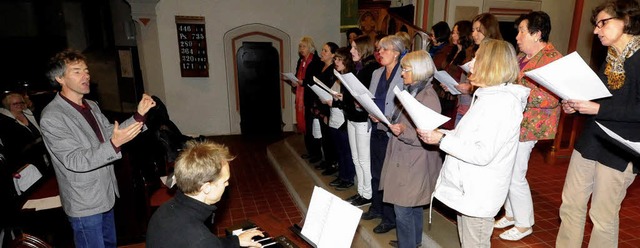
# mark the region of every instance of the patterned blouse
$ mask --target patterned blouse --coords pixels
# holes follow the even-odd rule
[[[542,87],[537,83],[523,74],[526,72],[541,67],[562,57],[561,55],[550,42],[544,48],[535,55],[527,62],[522,62],[527,55],[521,52],[518,56],[518,60],[525,64],[521,69],[516,83],[527,87],[531,89],[521,125],[520,138],[520,142],[528,141],[554,139],[557,130],[561,109],[559,102],[559,98],[554,94]]]

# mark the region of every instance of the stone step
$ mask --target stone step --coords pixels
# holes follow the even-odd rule
[[[328,183],[335,179],[335,176],[323,176],[320,170],[316,170],[313,165],[309,164],[306,160],[302,159],[300,155],[306,152],[302,135],[292,135],[285,139],[270,145],[267,149],[267,154],[270,162],[281,178],[293,199],[302,213],[306,214],[313,190],[314,186],[319,186],[341,198],[344,199],[357,193],[355,186],[345,191],[338,191],[331,187]],[[429,209],[425,208],[425,213],[423,239],[423,247],[450,247],[455,248],[460,247],[458,240],[456,225],[434,210],[432,213],[432,223],[430,227],[428,223]],[[391,247],[388,242],[397,238],[394,230],[384,234],[375,234],[372,229],[379,224],[379,219],[374,220],[361,220],[354,236],[352,247]],[[365,206],[361,209],[366,212],[369,206]]]

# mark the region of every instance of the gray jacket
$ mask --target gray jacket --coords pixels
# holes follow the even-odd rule
[[[401,76],[401,68],[398,68],[395,75],[392,76],[390,84],[386,94],[384,115],[390,120],[393,113],[395,109],[399,106],[399,102],[396,99],[395,94],[392,89],[397,86],[399,89],[403,89],[403,80]],[[385,68],[384,65],[373,72],[369,90],[375,96],[380,79],[384,72]],[[380,122],[377,125],[377,129],[382,130],[389,132],[388,127],[384,123]],[[391,136],[391,134],[388,135]]]
[[[40,124],[44,141],[53,163],[59,187],[61,202],[65,213],[71,217],[83,217],[106,212],[114,206],[115,196],[119,196],[117,183],[112,163],[121,158],[122,154],[116,153],[110,141],[113,131],[113,126],[101,112],[97,104],[89,100],[85,100],[89,105],[104,138],[105,142],[101,143],[95,133],[80,112],[68,103],[58,94],[43,110]],[[134,118],[130,118],[119,126],[125,127],[135,122]]]

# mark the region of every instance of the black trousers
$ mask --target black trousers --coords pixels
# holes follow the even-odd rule
[[[385,131],[374,129],[371,135],[370,147],[371,153],[371,173],[372,177],[371,181],[372,191],[372,203],[369,210],[373,213],[382,215],[382,224],[386,224],[395,225],[395,214],[393,205],[388,203],[383,203],[383,191],[379,190],[381,174],[382,169],[386,155],[386,151],[389,140],[389,137]]]

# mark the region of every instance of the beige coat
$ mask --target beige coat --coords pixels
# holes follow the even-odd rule
[[[427,145],[421,142],[418,137],[414,126],[405,110],[397,122],[404,124],[406,128],[403,133],[398,136],[392,136],[387,147],[386,156],[382,171],[381,178],[380,189],[385,191],[383,201],[389,203],[405,207],[411,207],[425,205],[429,203],[433,191],[442,165],[442,160],[439,154],[439,150],[437,146]],[[424,105],[437,112],[441,112],[441,107],[436,93],[430,83],[423,90],[416,95],[416,99]]]

